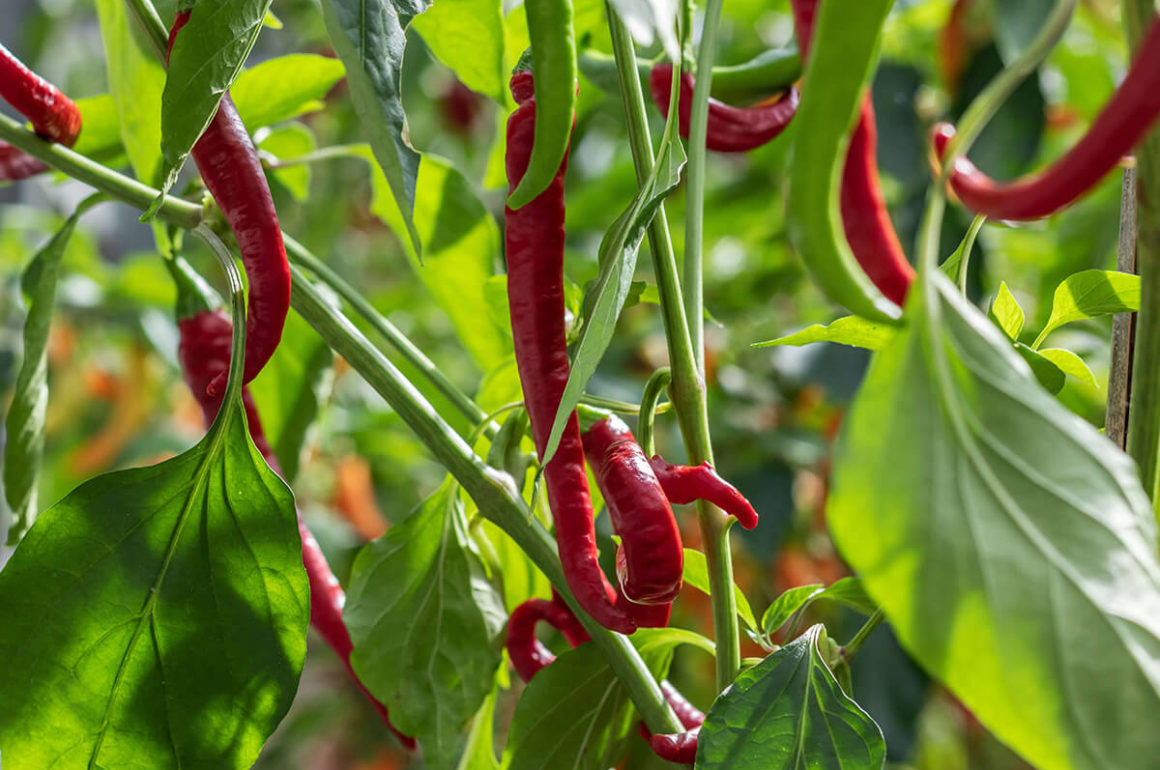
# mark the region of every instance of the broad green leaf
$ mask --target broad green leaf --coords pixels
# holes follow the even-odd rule
[[[552,459],[568,421],[613,337],[618,319],[632,286],[639,249],[649,225],[666,197],[679,183],[686,160],[682,144],[678,141],[669,141],[662,145],[652,171],[628,207],[613,224],[603,238],[599,251],[600,274],[584,299],[584,323],[577,343],[568,379],[542,459],[544,466]]]
[[[685,548],[684,553],[684,562],[683,581],[700,591],[708,595],[710,591],[707,563],[704,554],[697,550]],[[748,601],[740,587],[734,585],[734,592],[738,615],[751,629],[756,630],[760,628]]]
[[[249,768],[294,699],[305,651],[310,601],[292,495],[278,476],[269,469],[250,441],[237,399],[224,408],[204,440],[185,453],[157,465],[106,474],[90,480],[42,513],[0,575],[0,742],[5,770],[42,770],[49,767],[152,768],[184,767]]]
[[[696,767],[700,769],[757,770],[874,770],[884,767],[886,747],[882,734],[876,723],[842,689],[827,666],[818,648],[824,632],[821,625],[815,625],[794,641],[773,653],[758,665],[741,673],[730,689],[716,699],[700,732]]]
[[[563,653],[551,664],[537,673],[519,699],[503,756],[503,770],[605,770],[618,762],[630,735],[634,733],[635,711],[624,688],[595,644],[587,643]],[[641,653],[651,672],[658,678],[664,677],[671,660],[672,646],[660,645]],[[649,628],[633,635],[634,644],[646,638]]]
[[[1025,321],[1024,311],[1010,291],[1006,283],[1001,280],[999,290],[988,313],[988,317],[1003,331],[1010,340],[1017,342]]]
[[[508,69],[505,63],[503,12],[501,0],[439,0],[414,20],[413,25],[435,57],[454,72],[460,81],[470,89],[490,97],[502,106],[508,104],[507,89]]]
[[[798,346],[819,342],[832,342],[870,350],[881,350],[892,338],[896,329],[893,326],[868,320],[859,316],[843,316],[827,325],[815,324],[789,335],[758,343],[754,343],[752,347],[766,347],[787,345]]]
[[[1081,357],[1069,350],[1058,348],[1048,348],[1037,351],[1039,355],[1051,362],[1066,374],[1071,376],[1084,383],[1097,388],[1099,387],[1094,375]]]
[[[1038,348],[1049,334],[1067,323],[1112,314],[1138,311],[1140,304],[1140,276],[1120,272],[1099,270],[1085,270],[1070,276],[1059,285],[1054,294],[1052,311],[1048,321],[1031,347]]]
[[[355,560],[344,615],[354,646],[350,662],[364,684],[388,709],[396,728],[419,739],[430,765],[437,767],[453,765],[460,749],[461,733],[490,693],[501,658],[495,642],[505,619],[501,603],[485,578],[472,548],[456,484],[448,481],[405,520],[391,528],[385,536],[365,547]]]
[[[1031,371],[1035,378],[1043,388],[1053,395],[1058,394],[1065,385],[1066,375],[1055,363],[1032,348],[1021,343],[1016,343],[1014,347],[1016,351],[1030,367]]]
[[[265,61],[241,72],[231,88],[230,93],[240,116],[251,133],[262,127],[268,126],[323,108],[322,98],[344,77],[344,68],[341,62],[333,58],[312,54],[290,54]]]
[[[792,615],[809,603],[812,598],[823,592],[825,587],[821,584],[809,584],[788,589],[781,594],[766,610],[763,614],[761,624],[761,629],[766,636],[770,635],[777,631]]]
[[[263,155],[272,156],[280,161],[290,161],[309,154],[316,149],[315,137],[311,130],[303,124],[295,122],[267,132],[263,131],[258,147]],[[304,162],[299,164],[275,165],[270,172],[276,180],[284,186],[297,201],[307,200],[311,175],[311,166]]]
[[[188,21],[177,35],[171,49],[161,107],[161,148],[166,166],[164,189],[169,188],[195,143],[217,112],[219,103],[240,72],[262,28],[271,0],[199,0]],[[267,91],[267,97],[286,89],[287,83],[279,82],[278,86]]]
[[[420,172],[420,154],[411,146],[401,98],[401,70],[406,40],[405,29],[412,19],[430,6],[429,0],[321,0],[328,33],[337,53],[345,66],[352,99],[380,170],[394,198],[401,222],[415,250],[422,251],[422,242],[414,221],[417,178]]]
[[[1160,752],[1160,609],[1160,571],[1155,520],[1132,462],[1093,428],[1030,381],[1028,368],[1001,333],[936,271],[912,290],[908,327],[874,361],[847,419],[835,456],[833,492],[826,511],[838,546],[886,613],[906,650],[953,691],[995,735],[1041,770],[1107,770],[1149,766]]]
[[[675,61],[680,55],[679,43],[675,32],[678,7],[676,0],[611,0],[611,4],[635,40],[643,47],[649,47],[658,39],[669,59]]]
[[[76,102],[83,116],[83,127],[73,148],[76,152],[89,156],[117,153],[121,150],[121,127],[117,103],[111,94],[103,94],[98,96],[77,99]]]
[[[147,184],[157,184],[162,161],[161,150],[161,128],[157,117],[161,114],[161,99],[166,77],[166,72],[135,20],[127,17],[124,0],[96,0],[105,52],[109,90],[116,104],[121,130],[121,138],[137,178]]]
[[[414,194],[413,226],[422,246],[422,265],[416,251],[408,247],[407,252],[420,278],[455,326],[461,340],[481,370],[490,371],[512,353],[511,332],[493,320],[489,312],[486,285],[500,259],[501,239],[497,224],[462,174],[443,158],[424,155],[420,164]],[[403,216],[380,169],[371,163],[373,194],[371,212],[399,232],[403,227]]]
[[[47,345],[55,299],[60,263],[80,216],[99,199],[94,196],[81,204],[56,233],[33,257],[22,276],[21,287],[27,307],[23,330],[23,353],[12,401],[6,417],[3,474],[5,497],[14,516],[8,535],[8,544],[13,546],[31,525],[37,513],[38,489],[44,446],[44,428],[49,392],[47,378]]]
[[[264,431],[288,482],[292,483],[297,474],[301,450],[307,430],[317,417],[320,399],[325,388],[333,361],[333,353],[313,329],[293,310],[287,317],[282,340],[274,354],[258,376],[249,385],[259,410]]]

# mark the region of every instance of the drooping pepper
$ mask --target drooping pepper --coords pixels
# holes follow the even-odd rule
[[[871,98],[868,92],[863,99],[859,119],[850,137],[842,178],[839,203],[844,232],[851,251],[863,270],[882,294],[896,304],[902,306],[915,274],[913,267],[908,262],[890,218],[882,193],[876,156],[877,130]],[[807,59],[820,0],[791,0],[796,33],[803,60]]]
[[[76,104],[53,85],[29,69],[0,43],[0,96],[31,122],[36,133],[46,139],[71,147],[76,141],[82,126],[82,116]],[[18,181],[40,173],[48,169],[45,164],[4,142],[0,142],[0,181]]]
[[[228,93],[222,98],[215,116],[193,147],[192,155],[207,188],[216,201],[238,242],[249,285],[245,360],[243,384],[250,382],[261,370],[273,354],[280,341],[290,302],[291,281],[289,267],[276,211],[258,155]],[[190,11],[180,11],[170,31],[168,51],[172,51],[178,33],[189,20]],[[207,384],[210,393],[220,393],[224,388],[228,372],[224,371]]]
[[[505,207],[505,247],[508,271],[508,297],[517,365],[537,451],[542,458],[570,371],[565,332],[563,266],[564,242],[564,177],[567,155],[546,190],[517,210]],[[636,627],[628,613],[616,603],[617,596],[598,564],[592,506],[584,466],[584,454],[576,413],[572,413],[555,454],[544,470],[549,502],[553,515],[558,547],[567,583],[583,609],[605,627],[623,633],[631,633]],[[510,191],[515,189],[527,168],[532,150],[536,109],[532,73],[516,72],[511,79],[510,88],[518,106],[508,120],[506,166]]]
[[[177,317],[180,337],[178,356],[186,382],[202,410],[206,426],[211,425],[221,407],[224,395],[208,393],[208,383],[228,370],[232,343],[232,322],[223,310],[213,308],[218,304],[209,287],[180,258],[167,262],[178,288]],[[386,707],[367,690],[352,669],[350,659],[353,646],[342,616],[345,594],[314,537],[299,513],[298,525],[302,543],[303,561],[310,587],[311,625],[338,656],[355,684],[369,700],[384,723],[408,749],[416,747],[415,739],[401,733],[391,724]],[[256,447],[274,471],[282,474],[277,459],[264,434],[255,404],[248,388],[243,388],[242,395],[250,435]]]
[[[754,529],[758,524],[758,515],[749,501],[733,485],[721,478],[709,462],[696,466],[671,465],[658,455],[654,455],[649,461],[657,479],[671,503],[686,504],[701,500],[708,501],[726,513],[735,517],[744,529]]]
[[[706,148],[721,152],[745,152],[764,145],[782,133],[796,113],[800,95],[796,87],[791,87],[775,100],[769,100],[748,108],[734,107],[713,98],[709,99]],[[660,64],[653,67],[649,75],[650,90],[654,101],[663,116],[667,118],[668,114],[673,68],[670,64]],[[688,137],[695,81],[692,75],[682,71],[678,101],[679,134],[684,138]]]
[[[965,207],[976,213],[999,220],[1024,221],[1047,217],[1074,202],[1098,183],[1144,136],[1160,114],[1160,19],[1152,23],[1124,80],[1079,142],[1070,150],[1046,169],[1012,182],[997,182],[988,177],[964,156],[955,159],[950,177],[950,184],[955,194]],[[934,130],[933,139],[937,155],[941,159],[956,130],[948,123],[939,123]]]

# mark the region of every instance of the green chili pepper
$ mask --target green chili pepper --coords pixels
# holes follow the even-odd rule
[[[894,0],[829,0],[821,4],[811,53],[807,65],[802,99],[796,119],[798,126],[790,175],[790,190],[787,215],[790,239],[813,276],[827,296],[861,316],[880,322],[899,319],[900,309],[880,293],[859,266],[845,237],[839,207],[839,192],[851,129],[857,117],[865,84],[875,60],[881,29]]]
[[[576,95],[577,69],[572,0],[526,0],[525,8],[531,45],[531,60],[536,108],[533,148],[527,171],[506,202],[512,210],[518,209],[533,200],[547,188],[560,168],[569,144],[573,124]]]

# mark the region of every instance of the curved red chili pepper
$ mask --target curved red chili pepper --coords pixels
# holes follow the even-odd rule
[[[44,138],[72,148],[82,127],[82,115],[76,104],[53,85],[32,71],[11,53],[7,48],[0,44],[0,96],[31,122],[35,131]],[[11,182],[23,180],[47,170],[47,165],[5,142],[0,142],[0,182]]]
[[[290,303],[291,281],[289,267],[276,211],[258,155],[230,97],[226,93],[208,127],[193,147],[192,155],[207,188],[217,203],[237,240],[249,284],[245,360],[243,384],[250,382],[261,370],[273,354],[280,340]],[[169,38],[170,52],[178,32],[189,19],[189,11],[177,13]],[[219,392],[224,388],[227,372],[223,372],[207,385],[210,392]]]
[[[676,504],[685,504],[700,500],[708,501],[730,515],[734,516],[744,529],[753,529],[758,524],[758,515],[747,499],[732,485],[720,477],[708,461],[699,466],[682,466],[670,464],[656,454],[650,461],[657,478],[669,500]]]
[[[986,175],[965,157],[955,158],[949,184],[965,208],[994,219],[1024,221],[1047,217],[1072,203],[1091,189],[1143,138],[1160,113],[1160,21],[1155,21],[1150,28],[1124,80],[1079,142],[1048,168],[1013,182],[996,182]],[[934,145],[940,160],[956,131],[949,124],[940,123],[934,129]]]
[[[650,746],[656,755],[668,761],[681,764],[693,764],[696,759],[700,725],[690,730],[684,732],[672,734],[653,734],[649,739]]]
[[[584,450],[610,515],[613,529],[622,538],[616,560],[619,585],[627,599],[640,604],[657,605],[670,603],[681,591],[683,570],[683,547],[679,529],[668,500],[648,460],[625,423],[615,415],[593,423],[583,435]]]
[[[342,619],[345,594],[316,541],[299,513],[298,526],[302,543],[302,556],[310,587],[311,623],[319,634],[338,656],[357,687],[370,701],[384,723],[409,750],[417,745],[414,739],[401,733],[391,724],[386,707],[367,690],[351,667],[350,658],[353,647],[349,632]],[[212,423],[221,407],[223,395],[210,395],[207,388],[208,383],[228,370],[232,341],[232,322],[223,310],[202,309],[193,315],[179,319],[180,340],[178,354],[184,378],[202,409],[207,427]],[[247,422],[252,440],[272,469],[281,475],[279,464],[266,438],[250,391],[244,387],[242,394]],[[201,298],[188,296],[189,288],[177,274],[180,301],[192,302],[187,309],[207,304]]]
[[[882,194],[876,155],[877,133],[872,103],[868,92],[863,101],[859,119],[851,136],[844,167],[840,196],[840,210],[847,240],[851,250],[863,270],[884,296],[901,306],[916,273],[907,260],[892,223]],[[798,43],[804,61],[809,51],[819,0],[791,0]]]
[[[32,156],[5,142],[0,142],[0,182],[13,182],[23,180],[41,173],[47,170],[48,166]]]
[[[788,126],[796,112],[800,99],[799,91],[792,86],[776,100],[745,108],[734,107],[713,98],[709,99],[706,148],[721,152],[745,152],[764,145],[780,134]],[[658,64],[651,69],[649,77],[650,90],[654,101],[663,116],[668,116],[673,68],[671,64]],[[678,117],[680,134],[684,139],[688,137],[695,79],[688,73],[682,71],[678,104]]]
[[[565,335],[563,267],[564,239],[564,177],[567,155],[550,186],[534,200],[516,211],[505,207],[505,248],[508,271],[508,295],[517,365],[538,453],[543,454],[570,371]],[[591,501],[584,469],[584,455],[576,413],[571,414],[555,454],[544,470],[549,502],[553,515],[559,554],[568,584],[583,609],[606,628],[629,634],[636,628],[626,611],[616,605],[616,593],[599,567]],[[527,168],[532,148],[536,105],[531,72],[518,72],[511,77],[511,91],[519,106],[508,120],[506,164],[510,190],[514,190]]]

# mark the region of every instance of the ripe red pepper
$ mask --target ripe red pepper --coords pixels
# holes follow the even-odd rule
[[[209,394],[207,386],[212,380],[228,370],[232,341],[232,322],[223,310],[211,310],[213,299],[205,295],[202,288],[184,266],[175,262],[168,264],[178,286],[178,321],[180,336],[178,355],[185,380],[202,409],[206,427],[212,423],[221,407],[224,395]],[[401,733],[391,724],[386,707],[367,690],[351,668],[350,659],[353,646],[342,616],[345,594],[314,537],[299,513],[298,526],[302,542],[303,563],[307,573],[311,596],[311,624],[342,661],[355,684],[370,701],[384,723],[409,750],[415,748],[416,740]],[[250,391],[243,387],[242,396],[251,439],[272,469],[281,475],[279,464],[266,438]]]
[[[11,53],[7,48],[0,44],[0,96],[31,122],[36,133],[46,139],[71,147],[75,144],[82,125],[82,116],[76,104],[53,85],[32,71]],[[47,165],[4,142],[0,142],[0,181],[19,181],[47,170]]]
[[[214,117],[193,148],[192,155],[207,188],[213,196],[237,239],[249,284],[245,362],[243,384],[250,382],[262,369],[274,352],[280,340],[290,303],[291,277],[277,215],[258,155],[228,93],[222,99]],[[170,52],[178,32],[189,19],[190,11],[177,13],[169,38]],[[223,371],[207,385],[210,393],[218,393],[224,389],[227,373]]]
[[[789,124],[796,112],[800,97],[799,91],[792,87],[775,100],[769,100],[748,108],[734,107],[713,98],[709,98],[708,130],[705,144],[708,149],[721,152],[745,152],[764,145],[780,134]],[[649,77],[650,90],[654,101],[663,116],[668,116],[673,68],[671,64],[658,64],[651,69]],[[688,137],[695,81],[692,75],[682,71],[678,101],[679,134],[684,138]]]
[[[681,591],[683,570],[683,547],[679,529],[669,502],[648,460],[625,423],[615,415],[594,422],[583,435],[583,447],[611,518],[613,530],[622,538],[616,561],[619,586],[628,600],[641,604],[658,605],[671,603]]]
[[[567,155],[552,182],[536,199],[516,210],[505,207],[505,248],[507,261],[509,306],[517,365],[537,450],[543,455],[570,371],[565,335],[563,267],[564,241],[564,179]],[[605,627],[623,633],[631,633],[636,626],[627,612],[616,604],[617,595],[599,566],[591,501],[584,469],[584,455],[577,417],[573,412],[562,435],[555,455],[544,470],[550,508],[553,513],[559,554],[568,584],[583,609]],[[510,191],[514,190],[528,167],[533,141],[536,106],[531,72],[516,72],[511,79],[511,91],[519,107],[508,119],[506,166]]]
[[[708,501],[726,513],[735,517],[744,529],[754,529],[758,524],[758,515],[748,500],[732,485],[720,477],[708,462],[695,466],[672,465],[656,454],[649,462],[670,503],[685,504],[701,500]]]
[[[869,92],[864,98],[859,119],[851,136],[844,167],[840,198],[840,209],[846,237],[852,252],[867,275],[884,296],[899,305],[903,304],[916,272],[907,260],[891,221],[882,194],[876,155],[877,134],[875,118]],[[798,43],[804,61],[807,57],[820,0],[791,0]]]
[[[1124,80],[1079,142],[1061,158],[1044,170],[1012,182],[996,182],[980,171],[965,157],[955,158],[950,180],[954,193],[968,210],[996,219],[1022,221],[1047,217],[1072,203],[1091,189],[1143,138],[1160,113],[1160,21],[1154,21],[1140,46],[1139,52]],[[940,123],[934,129],[935,151],[941,159],[956,130],[948,124]]]

